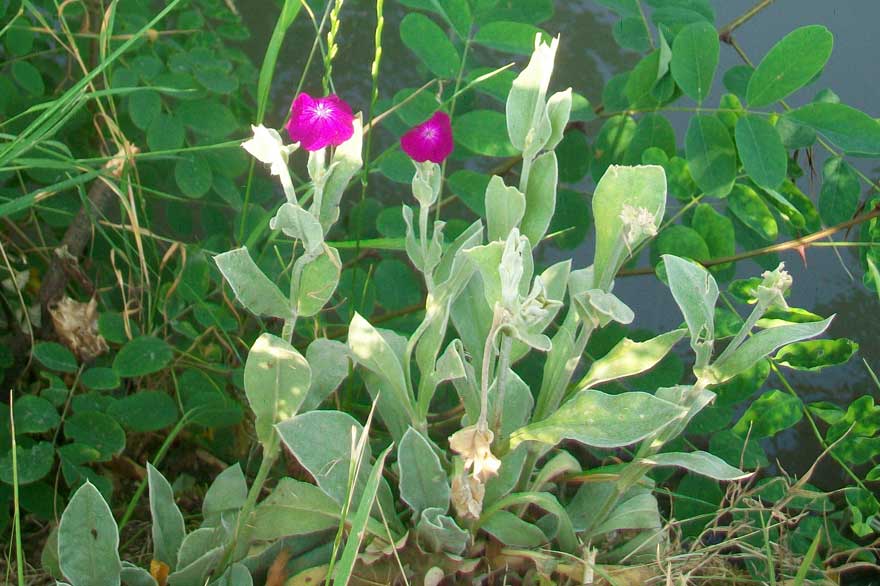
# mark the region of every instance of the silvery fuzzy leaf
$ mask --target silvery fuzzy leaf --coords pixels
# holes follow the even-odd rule
[[[558,165],[556,155],[552,150],[541,155],[534,160],[527,182],[525,194],[525,211],[522,216],[521,231],[531,242],[536,244],[540,243],[546,234],[556,209],[556,198],[558,175]],[[489,209],[487,200],[487,214]]]
[[[147,463],[149,490],[149,499],[152,523],[153,558],[166,564],[173,572],[177,562],[177,555],[186,533],[183,516],[175,502],[171,486],[161,473],[151,464]]]
[[[700,368],[706,365],[711,355],[715,334],[714,320],[715,306],[719,293],[716,281],[708,270],[690,261],[671,255],[664,255],[663,258],[670,289],[685,318],[691,337],[691,345],[697,355],[696,365]]]
[[[341,276],[342,266],[340,257],[336,248],[324,245],[322,252],[315,257],[306,255],[297,259],[294,265],[294,274],[299,273],[299,279],[295,286],[294,297],[296,308],[296,312],[299,317],[312,317],[321,311],[335,292]]]
[[[687,453],[671,452],[657,454],[641,461],[654,466],[666,466],[681,467],[696,473],[716,480],[727,481],[739,480],[749,477],[752,473],[747,473],[734,467],[715,455],[701,451]]]
[[[247,568],[242,563],[235,563],[228,568],[217,580],[211,582],[211,586],[253,586],[253,580],[251,575]]]
[[[712,384],[719,384],[746,370],[781,347],[796,342],[817,336],[825,331],[835,316],[831,316],[823,321],[783,325],[760,331],[746,340],[723,361],[718,361],[710,366],[706,375]]]
[[[451,243],[446,247],[442,258],[435,271],[435,280],[438,292],[446,282],[457,282],[457,286],[446,285],[452,292],[461,290],[465,286],[467,277],[462,281],[461,273],[464,266],[471,265],[465,255],[460,251],[478,245],[482,240],[483,227],[481,220],[476,220]],[[453,299],[457,294],[449,293]]]
[[[86,481],[73,495],[62,515],[58,532],[58,552],[60,571],[75,586],[120,586],[121,563],[118,552],[119,539],[117,526],[109,506],[94,485]]]
[[[581,294],[574,296],[573,300],[576,306],[582,313],[583,318],[590,320],[596,327],[603,327],[612,321],[627,325],[635,319],[633,311],[613,294],[599,289],[591,289]]]
[[[157,582],[150,573],[146,570],[128,562],[122,561],[121,581],[124,586],[157,586]]]
[[[236,297],[240,303],[254,314],[282,318],[290,317],[291,313],[288,300],[274,283],[263,273],[252,259],[246,247],[241,247],[215,256],[214,260],[224,277],[231,287]]]
[[[666,333],[642,342],[635,342],[627,338],[622,339],[604,356],[594,362],[585,376],[576,386],[580,389],[594,387],[605,382],[639,374],[652,368],[664,358],[672,348],[684,335],[686,331],[682,329]]]
[[[572,88],[552,94],[547,103],[547,110],[551,125],[552,131],[548,140],[544,147],[547,151],[552,151],[561,141],[570,116],[572,104]]]
[[[413,210],[404,204],[402,207],[402,214],[406,227],[405,246],[407,254],[415,267],[423,273],[426,273],[425,267],[425,263],[419,241],[415,234],[413,223]]]
[[[414,429],[410,427],[403,436],[398,447],[399,484],[401,499],[409,505],[417,517],[426,509],[437,509],[445,513],[448,509],[450,498],[450,487],[439,458],[427,439]]]
[[[456,555],[463,553],[470,539],[469,534],[458,526],[453,518],[445,514],[447,510],[439,508],[432,508],[424,510],[416,527],[417,538],[422,548],[430,552],[444,552]]]
[[[486,484],[486,488],[484,498],[484,506],[489,507],[499,500],[513,491],[518,482],[524,466],[526,458],[529,452],[526,446],[520,446],[517,449],[510,451],[501,458],[501,464],[498,475],[489,479]]]
[[[490,180],[485,193],[485,202],[488,237],[489,241],[506,240],[513,229],[518,227],[526,210],[526,202],[525,197],[516,187],[506,186],[501,176],[495,175]]]
[[[341,198],[351,179],[362,166],[363,132],[362,116],[359,112],[354,118],[354,132],[350,139],[335,149],[327,175],[325,179],[324,192],[319,219],[326,233],[338,217]]]
[[[535,38],[535,49],[526,68],[515,78],[506,103],[506,117],[509,137],[513,146],[521,152],[525,151],[529,132],[534,134],[536,124],[544,113],[546,105],[546,94],[553,69],[558,42],[558,38],[552,40],[550,45],[543,44],[540,33]]]
[[[249,351],[244,370],[244,380],[245,392],[250,406],[255,416],[255,429],[258,439],[265,447],[271,443],[275,432],[274,425],[280,421],[295,416],[309,390],[312,375],[310,365],[302,355],[287,341],[268,333],[263,333],[255,342]]]
[[[341,342],[324,338],[316,338],[308,347],[306,351],[306,359],[309,364],[321,365],[312,370],[311,380],[308,392],[300,408],[303,412],[315,409],[332,393],[333,393],[348,375],[352,358],[348,347]]]
[[[630,167],[611,165],[596,186],[592,202],[596,236],[596,247],[594,265],[595,278],[592,287],[608,291],[615,275],[626,258],[626,245],[623,241],[624,235],[624,224],[621,216],[625,205],[637,209],[645,209],[654,219],[655,225],[659,225],[665,210],[667,186],[665,171],[662,167],[655,165],[646,165]],[[635,250],[648,235],[642,234],[627,243],[630,250]]]
[[[244,506],[247,496],[247,484],[242,469],[238,463],[227,468],[216,477],[206,493],[202,505],[202,513],[206,520],[216,516],[225,511],[238,510]]]
[[[349,326],[348,339],[348,345],[358,364],[388,382],[387,391],[394,400],[406,408],[407,412],[414,413],[414,407],[411,402],[404,375],[402,363],[392,348],[380,332],[356,312]]]
[[[324,242],[322,226],[312,214],[297,204],[286,202],[280,206],[276,214],[270,221],[270,228],[274,230],[279,229],[288,236],[302,241],[307,255],[315,255],[319,253]]]
[[[513,449],[524,441],[535,441],[553,446],[563,439],[570,439],[593,447],[608,448],[621,447],[635,443],[652,435],[683,416],[686,412],[682,407],[643,392],[629,392],[613,395],[590,389],[578,393],[546,419],[534,422],[513,432],[510,437],[510,444]]]

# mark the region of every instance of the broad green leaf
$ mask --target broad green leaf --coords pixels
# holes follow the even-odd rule
[[[131,117],[133,123],[141,130],[146,130],[161,111],[162,103],[159,93],[153,90],[146,90],[132,93],[128,99],[129,116]]]
[[[775,241],[778,236],[778,226],[776,220],[765,202],[754,189],[742,184],[736,184],[733,188],[728,199],[728,210],[741,222],[751,230],[761,239],[767,241]]]
[[[421,304],[422,300],[422,287],[417,281],[416,274],[408,264],[393,258],[387,258],[380,261],[373,274],[379,301],[386,310],[395,311]]]
[[[812,340],[790,344],[780,349],[773,359],[780,364],[794,370],[811,371],[819,371],[827,367],[846,363],[859,348],[859,344],[846,338],[829,340]]]
[[[121,381],[117,373],[112,368],[102,367],[91,367],[83,372],[80,381],[85,387],[94,390],[113,390],[119,387]]]
[[[656,497],[648,492],[638,492],[631,496],[622,498],[608,516],[607,520],[597,527],[593,528],[589,533],[590,537],[603,535],[612,531],[631,530],[658,530],[661,523]]]
[[[176,105],[176,112],[184,124],[198,134],[209,138],[218,139],[225,137],[235,131],[238,126],[238,122],[235,116],[228,107],[214,100],[197,100],[193,101],[181,102]]]
[[[503,113],[491,110],[474,110],[456,117],[453,126],[456,141],[469,150],[481,155],[496,157],[507,157],[519,154],[510,142],[506,128],[506,120]]]
[[[41,73],[29,60],[23,59],[19,59],[12,62],[11,74],[16,83],[32,97],[37,97],[42,96],[45,92],[45,83]]]
[[[152,528],[153,558],[167,564],[172,572],[176,567],[177,555],[186,533],[183,516],[175,502],[172,487],[160,472],[148,462],[147,465],[150,509],[152,521]]]
[[[709,453],[700,451],[685,453],[672,452],[662,453],[645,459],[646,462],[655,466],[667,466],[680,467],[704,476],[723,481],[730,481],[742,479],[751,475],[731,466],[721,459]]]
[[[117,526],[109,507],[97,489],[87,481],[72,497],[61,518],[58,535],[58,553],[61,572],[70,582],[71,586],[120,586],[121,563],[118,552],[119,540]]]
[[[16,461],[18,469],[17,482],[21,485],[27,485],[42,479],[51,471],[55,461],[55,449],[51,442],[43,441],[27,447],[16,445]],[[14,482],[12,457],[11,449],[6,449],[0,459],[0,481],[10,485]]]
[[[748,83],[753,73],[754,69],[747,65],[736,65],[727,70],[724,75],[723,80],[724,87],[730,92],[742,100],[746,99]]]
[[[115,419],[106,414],[93,411],[80,411],[68,418],[64,425],[64,433],[67,438],[75,442],[94,448],[98,453],[98,461],[107,461],[122,452],[125,446],[126,434]]]
[[[736,151],[727,128],[717,117],[709,115],[696,115],[691,118],[686,135],[686,154],[692,177],[701,190],[707,195],[714,197],[724,197],[730,192],[736,177]]]
[[[185,130],[182,123],[178,117],[173,114],[158,113],[155,117],[147,130],[146,141],[150,150],[155,152],[164,151],[173,151],[182,147],[185,139]]]
[[[25,395],[14,402],[13,412],[16,434],[43,433],[52,430],[60,423],[61,419],[56,409],[47,399],[34,395]],[[9,425],[4,420],[3,425]]]
[[[628,165],[636,165],[642,162],[643,153],[648,149],[654,147],[661,149],[667,156],[672,157],[676,155],[676,137],[671,124],[665,116],[655,113],[649,113],[644,115],[637,125],[635,132],[627,149],[623,162]]]
[[[614,24],[612,31],[613,36],[618,45],[624,48],[633,50],[639,53],[645,53],[650,47],[650,33],[641,17],[637,16],[630,16],[620,20]]]
[[[751,76],[747,91],[747,101],[751,107],[764,107],[786,97],[808,83],[819,74],[830,57],[833,45],[833,35],[826,27],[818,25],[812,25],[796,29],[781,39],[764,57]]]
[[[585,376],[576,386],[580,389],[591,388],[602,383],[630,376],[644,372],[654,367],[672,348],[685,335],[685,329],[671,331],[643,342],[635,342],[627,338],[623,338],[604,356],[594,362]]]
[[[521,55],[531,55],[534,48],[535,36],[540,33],[544,42],[550,43],[550,36],[531,24],[515,22],[495,21],[480,27],[473,39],[473,42],[499,51]]]
[[[494,175],[490,180],[485,193],[485,204],[488,241],[505,240],[512,229],[518,227],[526,210],[526,201],[524,195],[514,186],[506,186],[500,175]]]
[[[699,367],[705,366],[711,354],[715,336],[715,307],[719,293],[716,281],[708,270],[692,262],[667,254],[663,258],[670,289],[686,321],[691,337],[691,346],[697,354],[697,363]]]
[[[72,373],[77,371],[77,361],[73,353],[64,346],[55,342],[39,342],[33,348],[33,354],[37,361],[47,368],[55,371]]]
[[[199,199],[206,195],[211,188],[213,183],[213,172],[207,160],[202,156],[196,154],[194,155],[186,155],[178,159],[176,163],[174,172],[176,183],[183,195],[192,199]]]
[[[290,316],[291,312],[288,301],[273,281],[268,278],[252,259],[246,247],[243,247],[214,256],[214,260],[235,294],[240,303],[256,315],[265,315],[284,319]]]
[[[166,367],[173,357],[173,352],[171,348],[164,340],[151,336],[141,336],[133,339],[125,344],[119,351],[113,361],[113,367],[119,376],[125,378],[132,378],[154,373]]]
[[[733,428],[733,431],[742,437],[747,436],[757,438],[773,437],[781,431],[797,424],[803,418],[803,404],[798,397],[779,390],[771,390],[766,392],[751,404]]]
[[[591,174],[594,181],[599,182],[611,165],[616,165],[624,162],[627,151],[635,135],[637,124],[632,117],[624,115],[614,115],[604,123],[594,144],[593,153],[594,157],[591,166]]]
[[[308,534],[338,528],[342,513],[342,506],[329,496],[320,488],[312,484],[290,478],[282,478],[269,496],[256,507],[252,521],[253,529],[252,538],[259,541],[272,541],[286,537]],[[372,520],[367,530],[380,537],[387,537],[384,529],[378,521]]]
[[[549,540],[537,526],[521,519],[516,515],[508,511],[501,510],[494,513],[491,517],[481,525],[482,529],[506,546],[520,548],[539,548]]]
[[[485,194],[491,177],[484,174],[465,169],[457,171],[447,178],[447,184],[454,194],[456,194],[467,207],[478,216],[485,218],[486,214],[485,205]]]
[[[672,496],[675,518],[685,520],[681,527],[683,534],[691,538],[695,538],[701,535],[706,526],[715,521],[724,495],[717,481],[712,480],[706,477],[692,474],[686,474],[679,483]]]
[[[361,544],[365,535],[370,518],[370,514],[377,499],[386,458],[393,447],[391,444],[377,458],[373,466],[363,492],[359,499],[357,508],[351,520],[351,531],[339,560],[334,577],[334,583],[343,586],[347,585],[357,560]]]
[[[525,195],[525,213],[522,219],[521,231],[532,242],[536,244],[540,242],[546,234],[556,209],[556,194],[558,175],[558,170],[556,154],[552,151],[540,155],[534,162],[529,177]]]
[[[269,333],[264,333],[255,342],[249,352],[244,371],[244,385],[249,404],[255,416],[255,428],[258,440],[265,446],[270,445],[274,432],[274,424],[294,416],[305,398],[310,386],[311,378],[311,368],[305,358],[288,342]]]
[[[410,427],[404,435],[398,448],[399,484],[401,499],[411,507],[417,516],[426,509],[435,508],[445,512],[449,506],[450,490],[446,475],[436,454],[426,439],[418,432]]]
[[[303,264],[295,293],[296,312],[299,317],[310,317],[315,315],[323,309],[336,290],[341,278],[342,265],[340,257],[336,248],[324,245],[323,252],[317,258],[301,257],[295,262]],[[295,263],[294,270],[298,268]]]
[[[710,370],[715,383],[723,382],[744,371],[782,346],[814,337],[824,332],[827,328],[834,316],[822,321],[784,325],[761,331],[748,338],[742,345],[722,362],[717,362],[711,366]]]
[[[419,13],[409,13],[400,24],[400,36],[403,43],[421,59],[434,76],[444,79],[452,79],[457,75],[460,65],[460,57],[458,51],[441,28],[431,19]]]
[[[147,432],[156,431],[172,426],[178,419],[178,405],[172,397],[165,392],[150,390],[142,390],[114,402],[108,407],[107,412],[128,430],[136,432]]]
[[[840,157],[828,158],[823,167],[822,174],[823,180],[818,203],[818,208],[822,221],[828,226],[839,224],[852,218],[857,209],[861,190],[859,178],[852,167]]]
[[[613,166],[608,169],[596,187],[593,198],[593,214],[596,230],[596,248],[594,260],[594,273],[597,277],[593,287],[603,289],[608,288],[624,258],[613,258],[623,236],[623,224],[621,216],[624,205],[646,209],[653,217],[657,226],[662,219],[665,210],[666,196],[666,177],[662,167],[651,165],[645,166],[627,167]],[[645,237],[629,243],[630,248],[636,248]]]
[[[709,260],[710,255],[708,246],[700,234],[691,228],[681,224],[675,224],[660,232],[651,244],[651,264],[658,264],[661,256],[669,255],[701,261]],[[658,273],[662,279],[663,271],[662,264],[658,268]]]
[[[591,222],[591,211],[589,203],[583,193],[567,189],[560,189],[557,194],[556,210],[548,230],[549,236],[553,238],[554,245],[563,250],[571,250],[577,248],[584,240],[589,230]]]
[[[681,407],[643,392],[629,392],[616,395],[609,395],[592,389],[579,392],[554,413],[545,419],[517,430],[510,435],[511,449],[525,441],[534,441],[553,446],[566,438],[590,446],[604,448],[622,447],[639,441],[655,433],[685,413]]]
[[[848,154],[860,156],[880,156],[880,122],[860,111],[844,104],[824,102],[808,104],[785,114],[783,120],[789,120],[811,128],[822,134],[838,147]]]
[[[658,83],[658,79],[663,76],[659,74],[660,62],[660,50],[655,50],[639,61],[629,74],[624,91],[629,107],[634,110],[643,109],[659,106],[661,101],[653,93]]]
[[[468,0],[400,0],[400,3],[409,7],[430,11],[438,14],[451,25],[460,38],[466,38],[473,22],[470,7]]]
[[[710,204],[699,204],[695,210],[690,226],[700,235],[707,245],[711,258],[720,258],[735,255],[735,232],[733,224],[729,218],[719,213]],[[730,263],[716,265],[709,269],[714,272],[728,268]]]
[[[676,35],[672,45],[671,73],[682,91],[697,102],[701,104],[711,90],[712,83],[718,63],[720,48],[717,31],[711,23],[705,22],[696,22],[685,27]]]
[[[757,185],[769,189],[776,189],[785,180],[788,162],[786,152],[777,130],[763,118],[756,116],[743,116],[737,121],[735,133],[737,148],[747,174]]]

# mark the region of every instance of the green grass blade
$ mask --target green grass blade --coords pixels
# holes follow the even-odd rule
[[[817,553],[818,547],[821,542],[822,531],[821,531],[816,534],[799,568],[794,580],[794,586],[803,586],[810,568],[812,565]]]
[[[386,458],[393,446],[392,444],[382,452],[375,462],[365,487],[364,492],[352,521],[351,529],[342,554],[337,566],[337,571],[333,579],[334,586],[346,586],[351,576],[366,529],[372,508],[376,498]]]

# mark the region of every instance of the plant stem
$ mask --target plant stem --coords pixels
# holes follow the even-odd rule
[[[483,430],[488,429],[488,406],[489,382],[494,345],[494,339],[498,331],[500,319],[500,313],[497,306],[493,312],[493,320],[485,343],[481,367],[481,404],[480,413],[477,424],[478,429]]]
[[[794,239],[738,254],[724,257],[718,257],[703,261],[695,261],[706,267],[735,262],[774,252],[778,252],[797,249],[802,247],[807,248],[816,242],[836,233],[871,220],[880,216],[880,205],[871,211],[855,218],[816,232],[804,237]],[[654,273],[654,267],[641,267],[636,269],[619,271],[618,276],[627,276],[648,275]]]
[[[269,442],[265,447],[260,467],[248,493],[244,506],[239,513],[235,531],[232,540],[228,546],[224,556],[224,561],[219,568],[224,569],[231,563],[238,543],[249,539],[250,527],[248,526],[249,518],[255,507],[270,472],[280,453],[280,441],[277,433],[273,433]]]
[[[775,1],[773,0],[761,0],[742,15],[738,17],[720,29],[718,35],[720,40],[727,43],[730,43],[730,36],[732,32],[750,20]]]

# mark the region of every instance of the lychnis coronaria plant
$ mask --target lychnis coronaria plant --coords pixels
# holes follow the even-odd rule
[[[494,175],[485,191],[485,223],[478,219],[454,238],[446,238],[444,221],[433,219],[443,191],[444,164],[454,145],[449,115],[440,110],[402,136],[400,146],[413,162],[412,195],[419,213],[403,205],[406,256],[424,277],[427,295],[420,323],[410,335],[376,327],[356,312],[350,320],[346,343],[318,336],[302,352],[291,343],[296,321],[325,310],[336,288],[341,268],[340,254],[324,238],[339,216],[340,197],[361,167],[362,123],[339,96],[296,96],[287,127],[288,145],[278,131],[258,125],[242,146],[280,180],[285,196],[269,225],[295,243],[286,272],[290,288],[286,292],[260,270],[244,247],[214,257],[239,302],[256,315],[282,320],[281,332],[261,334],[251,346],[244,369],[244,385],[264,459],[249,490],[238,466],[223,472],[205,496],[202,527],[186,534],[167,481],[151,467],[150,490],[155,558],[169,567],[168,584],[249,583],[250,575],[264,571],[281,549],[345,584],[355,568],[378,584],[400,574],[414,582],[507,565],[522,551],[543,547],[564,553],[566,562],[550,569],[583,579],[596,563],[653,558],[666,544],[649,471],[671,465],[724,482],[749,475],[706,451],[672,451],[670,444],[715,396],[711,389],[750,368],[779,347],[823,333],[830,320],[797,323],[760,319],[770,310],[784,306],[791,279],[780,267],[757,280],[753,312],[721,349],[714,319],[719,290],[712,274],[694,262],[666,254],[660,267],[687,326],[638,343],[625,338],[574,380],[591,335],[612,323],[631,324],[635,313],[613,292],[617,272],[654,235],[664,217],[667,189],[665,172],[661,166],[608,167],[592,197],[596,247],[592,266],[574,268],[568,259],[537,272],[532,251],[546,237],[557,201],[557,148],[571,111],[571,90],[550,92],[558,38],[546,43],[538,37],[529,63],[513,82],[506,105],[508,137],[522,158],[518,186]],[[695,357],[689,382],[674,387],[609,394],[596,387],[650,370],[687,335]],[[326,403],[354,367],[374,408],[361,420]],[[614,466],[589,471],[580,455],[559,447],[567,439],[600,456],[623,447]],[[273,480],[268,496],[262,493],[283,445],[307,474]],[[516,365],[531,353],[545,354],[539,383],[530,386],[518,375]],[[295,190],[288,163],[305,150],[310,181]],[[458,404],[444,425],[437,425],[433,407]],[[592,474],[576,491],[563,490],[562,478]],[[370,435],[377,418],[388,434]]]

